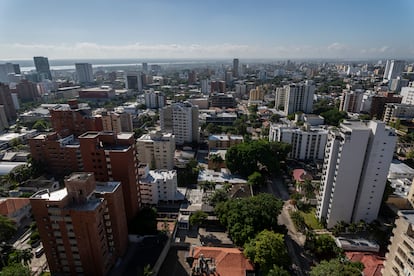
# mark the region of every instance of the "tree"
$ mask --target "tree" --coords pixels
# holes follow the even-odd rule
[[[257,172],[254,172],[250,175],[249,175],[247,184],[253,186],[260,186],[264,185],[265,182],[264,178],[261,173]]]
[[[337,259],[333,259],[329,261],[323,260],[317,265],[311,269],[310,275],[313,276],[360,276],[362,272],[364,267],[362,263],[358,262],[353,262],[345,261]]]
[[[13,276],[17,275],[22,276],[30,276],[30,269],[26,266],[21,265],[23,264],[18,263],[14,263],[2,268],[4,269],[2,269],[0,272],[0,276]]]
[[[276,265],[273,265],[273,266],[268,273],[267,276],[288,276],[290,275],[289,272],[282,268]]]
[[[6,242],[15,234],[17,229],[13,221],[9,219],[9,218],[2,215],[0,215],[0,242]]]
[[[41,119],[42,120],[37,120],[32,127],[32,128],[37,130],[38,131],[44,131],[48,129],[49,127],[48,123],[46,121]]]
[[[200,210],[198,210],[191,214],[189,221],[191,226],[197,226],[197,227],[203,224],[207,218],[208,216],[208,214]]]
[[[225,157],[227,168],[234,173],[238,173],[246,177],[250,175],[254,172],[266,168],[270,172],[277,172],[279,169],[279,163],[287,158],[287,154],[291,151],[291,146],[287,144],[279,142],[270,142],[263,140],[253,140],[251,141],[247,141],[243,143],[232,146],[228,150]]]
[[[262,230],[255,238],[250,241],[245,245],[244,254],[254,263],[259,266],[260,270],[266,275],[275,264],[281,267],[287,268],[289,265],[289,258],[284,241],[284,235],[267,230]]]
[[[221,132],[221,127],[219,125],[211,123],[210,123],[206,126],[205,131],[210,134],[219,133]]]
[[[277,218],[281,211],[284,203],[280,200],[269,194],[260,194],[249,198],[233,199],[217,204],[215,211],[220,221],[228,230],[230,236],[235,243],[240,246],[252,238],[259,232],[265,229],[277,229]]]
[[[33,257],[33,254],[31,249],[27,249],[21,250],[16,249],[9,255],[8,262],[9,264],[16,263],[22,263],[26,266],[30,264]]]
[[[228,199],[228,195],[225,189],[218,189],[210,196],[209,200],[210,206],[211,204],[214,208],[218,203],[227,201]]]
[[[303,217],[300,213],[299,211],[295,211],[290,214],[292,221],[297,229],[297,230],[301,232],[305,232],[307,227],[305,221]]]
[[[329,125],[338,126],[341,121],[346,118],[347,118],[347,112],[343,111],[339,111],[338,108],[334,108],[332,109],[321,113],[321,116],[324,117],[325,121],[325,123]]]
[[[276,123],[280,121],[280,115],[278,114],[274,114],[270,116],[269,121],[273,123]]]
[[[334,239],[330,235],[324,234],[320,235],[316,235],[312,232],[308,232],[306,237],[305,248],[314,254],[315,258],[319,260],[329,260],[338,257],[342,250],[336,244]]]

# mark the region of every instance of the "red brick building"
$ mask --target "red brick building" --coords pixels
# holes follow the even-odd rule
[[[83,163],[84,171],[90,171],[95,173],[95,176],[98,181],[120,181],[122,188],[124,197],[127,220],[133,219],[140,206],[140,196],[139,183],[137,151],[133,133],[121,133],[117,134],[112,132],[87,132],[79,137],[81,153]]]
[[[33,159],[40,162],[45,165],[45,168],[48,173],[58,176],[65,176],[75,171],[79,171],[83,169],[83,167],[79,144],[75,139],[73,135],[69,135],[64,138],[55,132],[51,132],[53,133],[41,134],[27,140],[30,148],[30,152]]]
[[[76,137],[88,131],[103,131],[102,121],[100,117],[94,117],[92,116],[90,107],[84,104],[80,105],[76,100],[68,100],[69,106],[65,105],[60,106],[50,110],[51,119],[51,123],[53,128],[57,133],[61,133],[65,131],[70,134],[74,134]]]
[[[120,182],[96,183],[93,173],[81,173],[74,173],[65,179],[66,188],[51,192],[45,190],[35,193],[30,199],[33,214],[37,224],[51,273],[55,274],[76,275],[106,275],[119,257],[125,254],[128,242],[127,233],[127,226]]]

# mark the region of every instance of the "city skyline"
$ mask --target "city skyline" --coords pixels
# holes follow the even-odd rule
[[[39,3],[25,0],[15,1],[0,1],[0,59],[29,59],[35,56],[47,56],[51,59],[112,58],[243,58],[329,58],[333,59],[352,58],[408,58],[414,55],[414,40],[409,34],[414,21],[411,14],[414,9],[414,2],[406,0],[390,1],[379,4],[375,1],[328,1],[324,0],[312,1],[252,1],[220,2],[215,0],[202,2],[192,1],[124,1],[120,3],[109,1],[62,1],[58,4],[49,0]]]

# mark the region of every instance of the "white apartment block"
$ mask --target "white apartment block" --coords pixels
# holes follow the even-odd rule
[[[193,105],[189,102],[181,102],[179,103],[174,103],[170,106],[167,106],[161,109],[160,110],[160,120],[161,130],[164,132],[170,132],[175,135],[175,140],[177,144],[181,145],[185,143],[193,143],[199,141],[199,112],[198,107]]]
[[[405,66],[405,61],[401,60],[387,60],[383,78],[385,80],[391,80],[396,78],[402,74],[404,70]]]
[[[141,200],[142,204],[152,205],[156,205],[161,201],[172,201],[176,200],[177,188],[177,174],[175,170],[149,170],[147,165],[145,171],[139,180],[140,184]]]
[[[386,104],[385,108],[383,121],[386,123],[394,122],[398,119],[403,120],[409,120],[411,121],[414,117],[414,105],[402,104],[388,103],[390,104]]]
[[[359,113],[361,110],[363,99],[364,94],[364,90],[357,90],[353,91],[345,90],[342,95],[339,110],[354,113]]]
[[[413,256],[414,248],[414,211],[411,210],[398,211],[399,218],[395,222],[396,226],[393,230],[393,234],[391,238],[390,243],[382,271],[382,275],[392,276],[407,275],[414,275],[414,254]]]
[[[275,107],[278,111],[279,109],[279,107],[283,107],[285,106],[286,92],[286,88],[284,87],[277,87],[275,93]]]
[[[269,141],[283,142],[292,145],[292,150],[289,154],[289,157],[296,159],[305,160],[313,160],[317,159],[322,160],[324,157],[325,147],[327,140],[328,134],[328,130],[320,127],[311,127],[308,125],[302,128],[287,126],[289,125],[275,124],[271,124],[269,132]]]
[[[286,92],[284,106],[284,110],[285,116],[299,111],[305,113],[312,113],[313,104],[313,100],[315,88],[311,81],[306,81],[305,83],[293,84],[285,86]]]
[[[403,104],[407,104],[414,105],[414,82],[410,82],[408,86],[409,87],[403,87],[402,86],[400,95],[402,96],[402,100],[401,103]]]
[[[163,93],[159,91],[155,91],[152,89],[150,90],[146,90],[144,93],[145,103],[146,107],[152,109],[163,108],[165,105],[166,99]]]
[[[137,144],[138,158],[139,162],[145,163],[149,164],[152,168],[159,169],[163,169],[172,170],[174,166],[174,156],[176,147],[175,144],[175,137],[170,133],[151,132],[151,133],[142,135],[141,137],[137,139]]]
[[[370,222],[376,219],[380,207],[390,165],[392,159],[397,137],[393,129],[386,127],[385,122],[375,121],[344,121],[337,130],[331,130],[325,150],[325,156],[320,191],[318,198],[317,215],[319,219],[326,221],[328,228],[332,227],[340,221],[351,222],[365,221]]]

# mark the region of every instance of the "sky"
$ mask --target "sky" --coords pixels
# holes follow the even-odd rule
[[[159,58],[177,59],[252,58],[280,59],[287,58],[370,59],[383,58],[414,58],[414,1],[410,0],[222,0],[120,0],[116,1],[102,0],[0,0],[0,60],[30,59],[34,56],[46,56],[52,59],[136,58],[140,59]]]

